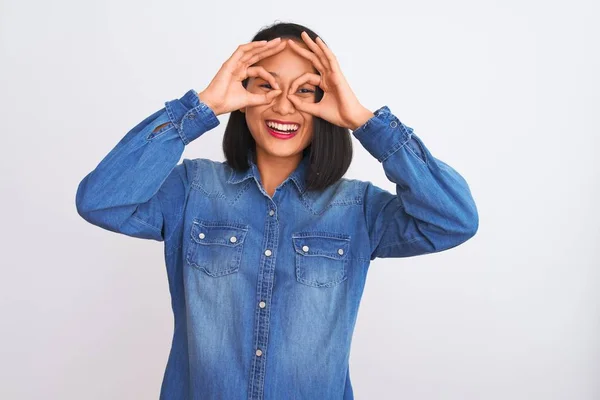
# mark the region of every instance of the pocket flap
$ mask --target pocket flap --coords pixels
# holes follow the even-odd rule
[[[246,225],[238,223],[213,221],[205,221],[194,219],[192,224],[191,235],[192,239],[198,244],[231,246],[237,246],[243,243],[248,229]]]
[[[308,256],[323,256],[340,260],[346,258],[349,250],[350,236],[346,234],[326,232],[300,232],[292,235],[293,242],[296,253]]]

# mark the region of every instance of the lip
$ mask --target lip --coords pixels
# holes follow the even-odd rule
[[[298,125],[299,127],[297,131],[295,133],[291,134],[282,134],[273,130],[267,125],[267,121],[271,121],[279,123],[285,123],[277,120],[265,120],[265,126],[268,132],[273,136],[280,139],[287,140],[285,139],[290,139],[296,136],[300,130],[301,125],[293,122],[291,123]]]
[[[296,136],[300,130],[300,124],[296,124],[294,121],[293,123],[297,125],[298,125],[298,129],[296,132],[287,134],[287,135],[282,133],[276,132],[267,125],[267,121],[271,121],[276,122],[278,121],[274,119],[270,119],[265,121],[265,127],[267,128],[267,132],[268,132],[273,136],[279,139],[284,139],[282,140],[290,139]],[[277,122],[280,123],[282,122]]]
[[[267,119],[266,118],[265,123],[269,121],[270,121],[281,124],[291,124],[300,125],[302,124],[292,121],[285,121],[273,119]]]

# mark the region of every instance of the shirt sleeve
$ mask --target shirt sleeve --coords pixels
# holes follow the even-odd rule
[[[200,101],[195,90],[189,90],[180,98],[165,102],[165,106],[147,117],[130,130],[100,162],[97,166],[82,179],[78,186],[76,194],[76,207],[80,216],[87,221],[104,229],[134,237],[162,241],[167,241],[174,231],[181,218],[191,183],[196,173],[196,165],[192,160],[184,159],[182,163],[178,164],[185,146],[209,130],[219,125],[219,121],[210,107]]]
[[[370,181],[366,181],[364,197],[364,214],[370,241],[371,258],[407,257],[443,251],[457,246],[475,235],[479,224],[477,208],[466,180],[449,165],[434,157],[409,126],[404,125],[390,110],[386,105],[374,112],[374,116],[352,133],[369,153],[382,163],[386,177],[395,184],[395,194],[378,187]]]

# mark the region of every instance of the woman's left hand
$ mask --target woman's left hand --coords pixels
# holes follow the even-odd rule
[[[288,44],[295,52],[311,61],[320,74],[306,73],[296,79],[291,86],[287,96],[297,109],[321,118],[335,125],[355,130],[375,115],[363,106],[360,103],[348,84],[342,73],[335,56],[323,41],[317,36],[316,42],[311,39],[307,33],[303,32],[301,36],[310,50],[303,48],[291,40],[288,40]],[[319,103],[312,103],[302,100],[294,95],[299,86],[306,83],[318,86],[325,92]]]

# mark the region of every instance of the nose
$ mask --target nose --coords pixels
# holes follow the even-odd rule
[[[282,87],[282,93],[273,100],[273,104],[272,109],[280,115],[284,115],[289,114],[295,112],[295,108],[292,102],[288,99],[287,94],[288,89]]]

